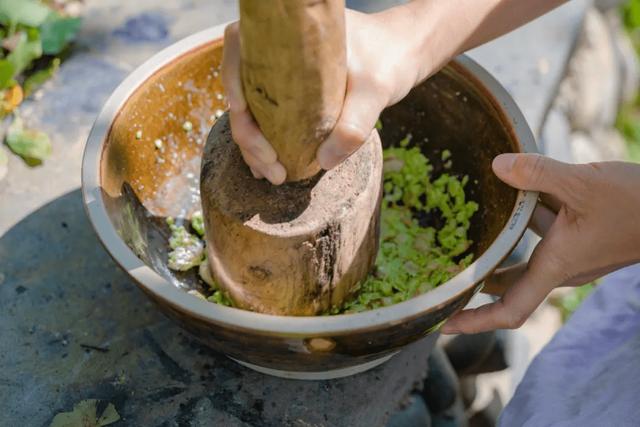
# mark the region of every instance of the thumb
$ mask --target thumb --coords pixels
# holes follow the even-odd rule
[[[508,153],[499,155],[493,160],[492,167],[494,172],[500,180],[513,187],[518,189],[530,191],[536,191],[551,194],[563,200],[568,187],[567,182],[574,173],[574,165],[566,164],[544,156],[536,154],[520,154]]]
[[[349,82],[341,114],[331,134],[320,146],[317,152],[317,160],[321,167],[326,170],[332,169],[343,161],[358,149],[369,138],[381,112],[386,104],[380,95],[361,84]]]

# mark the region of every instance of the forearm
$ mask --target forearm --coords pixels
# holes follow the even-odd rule
[[[390,13],[404,22],[408,37],[415,42],[415,54],[418,60],[418,80],[424,79],[447,63],[450,59],[458,54],[487,42],[516,28],[540,16],[567,1],[565,0],[414,0]]]

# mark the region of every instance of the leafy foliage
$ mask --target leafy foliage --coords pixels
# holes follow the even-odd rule
[[[115,407],[112,403],[108,403],[102,413],[98,414],[98,407],[99,401],[95,399],[87,399],[79,402],[74,406],[72,411],[68,412],[63,412],[56,415],[51,422],[50,427],[101,427],[110,425],[120,420],[121,418]]]
[[[8,88],[14,86],[16,82],[13,78],[15,74],[15,68],[14,64],[6,59],[2,59],[0,62],[0,90]]]
[[[81,22],[80,18],[68,18],[52,15],[50,15],[50,18],[45,21],[40,28],[40,34],[42,42],[42,50],[45,54],[52,55],[60,54],[63,50],[75,37],[80,28]]]
[[[22,25],[30,27],[37,27],[43,23],[51,13],[51,9],[37,0],[0,0],[0,23],[10,27],[18,25]]]
[[[582,303],[592,292],[595,288],[596,284],[595,282],[571,289],[568,293],[560,297],[552,299],[551,303],[559,309],[563,322],[566,322]]]
[[[622,14],[624,23],[627,29],[632,30],[636,29],[640,27],[640,0],[629,0],[622,5]]]
[[[8,114],[14,113],[24,99],[47,80],[53,76],[60,64],[59,56],[74,39],[80,27],[80,19],[63,15],[41,0],[0,0],[0,118]],[[38,165],[51,153],[51,145],[46,134],[25,128],[17,115],[4,141],[14,153],[20,156],[30,165]]]
[[[40,164],[50,155],[52,150],[49,138],[45,133],[25,128],[20,117],[16,117],[9,129],[6,138],[6,143],[13,152],[24,159],[26,163],[33,166]]]
[[[30,66],[32,62],[42,56],[42,48],[40,39],[37,31],[30,31],[29,34],[26,32],[21,32],[17,34],[18,41],[12,51],[7,55],[6,60],[14,66],[14,77],[21,73]]]
[[[636,99],[631,103],[623,107],[619,113],[617,119],[616,126],[626,139],[629,158],[632,161],[640,163],[640,95],[636,93]],[[640,0],[628,0],[621,8],[621,12],[624,24],[634,46],[636,51],[640,53]]]

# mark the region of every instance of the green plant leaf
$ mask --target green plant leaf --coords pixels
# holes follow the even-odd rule
[[[120,420],[120,416],[117,411],[115,407],[112,403],[109,403],[106,408],[97,422],[100,427],[109,425],[116,422]]]
[[[17,155],[23,158],[26,163],[31,166],[37,166],[50,156],[52,150],[49,138],[45,133],[38,131],[24,128],[21,117],[16,116],[7,133],[6,139],[6,143],[11,150]]]
[[[15,84],[15,80],[13,78],[15,74],[15,68],[14,64],[9,61],[3,58],[0,62],[0,90],[8,88]]]
[[[574,288],[565,294],[559,297],[552,298],[551,303],[559,309],[563,322],[566,322],[569,318],[578,308],[597,286],[597,281]]]
[[[58,69],[60,64],[60,58],[54,58],[51,62],[47,68],[38,71],[30,75],[25,79],[23,84],[24,96],[27,97],[31,94],[54,75]]]
[[[54,15],[50,15],[50,18],[45,21],[40,27],[40,36],[42,43],[42,49],[45,54],[52,55],[58,55],[75,37],[80,28],[81,22],[81,18],[67,18]]]
[[[0,0],[0,23],[11,26],[17,24],[33,27],[37,27],[45,21],[51,12],[51,9],[40,2],[36,0]]]
[[[120,420],[120,416],[112,403],[109,403],[99,418],[97,412],[99,400],[94,399],[88,399],[79,402],[74,406],[72,411],[57,414],[51,422],[50,427],[101,427],[109,425]]]
[[[19,41],[15,48],[5,59],[14,65],[14,76],[20,73],[31,65],[32,61],[42,56],[42,47],[39,38],[29,38],[26,33],[21,33]]]

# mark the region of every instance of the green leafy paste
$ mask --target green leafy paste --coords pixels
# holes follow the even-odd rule
[[[433,167],[417,146],[409,148],[410,134],[396,146],[384,149],[384,193],[381,211],[381,226],[380,247],[374,271],[359,287],[354,297],[339,307],[333,307],[327,314],[353,313],[382,307],[401,302],[428,291],[447,281],[469,265],[473,259],[473,254],[466,254],[472,242],[468,238],[470,220],[478,209],[478,203],[466,200],[465,190],[468,180],[467,175],[461,178],[446,172],[434,179],[432,175]],[[232,305],[231,301],[214,283],[208,270],[204,248],[204,224],[201,211],[192,216],[190,226],[192,233],[183,225],[176,225],[172,218],[167,219],[172,233],[170,240],[169,267],[174,270],[185,271],[197,266],[204,282],[208,284],[212,292],[206,299],[212,302],[225,305]],[[438,228],[420,225],[421,219],[435,216],[439,217],[442,223]],[[440,154],[446,171],[451,167],[451,154],[447,149]]]

